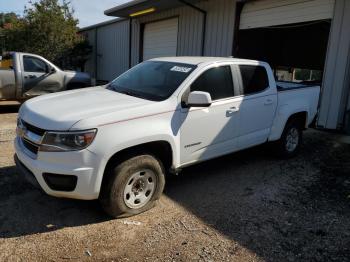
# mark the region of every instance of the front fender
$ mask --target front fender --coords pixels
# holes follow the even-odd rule
[[[109,159],[117,153],[125,149],[152,142],[165,141],[171,146],[173,163],[171,164],[175,167],[179,167],[179,154],[178,150],[179,146],[179,134],[174,134],[173,126],[171,125],[172,119],[177,117],[175,112],[170,112],[165,114],[148,117],[139,118],[128,121],[105,125],[99,127],[94,142],[90,145],[88,149],[95,154],[102,157],[103,160],[99,168],[97,186],[100,187],[102,182],[103,174]]]

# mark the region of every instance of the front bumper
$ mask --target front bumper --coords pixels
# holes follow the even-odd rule
[[[15,142],[16,164],[21,173],[34,185],[38,185],[49,195],[57,197],[71,198],[75,199],[90,200],[97,199],[99,195],[101,183],[103,175],[103,166],[104,161],[97,155],[86,149],[85,150],[68,152],[39,152],[35,159],[30,156],[23,145],[20,138],[16,137]],[[45,173],[64,175],[77,177],[77,181],[74,190],[68,192],[62,191],[52,190],[45,180],[43,174]]]

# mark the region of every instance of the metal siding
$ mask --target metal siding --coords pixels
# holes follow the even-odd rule
[[[240,26],[240,29],[245,29],[278,25],[296,23],[326,19],[329,19],[333,17],[333,13],[335,0],[263,0],[259,1],[255,1],[246,3],[242,11]]]
[[[100,80],[110,81],[112,80],[128,69],[129,59],[129,21],[125,20],[97,28],[97,79]]]
[[[330,129],[336,129],[339,124],[343,124],[343,116],[346,100],[343,96],[346,96],[349,88],[349,82],[347,76],[350,54],[349,56],[350,38],[350,1],[346,0],[336,0],[334,18],[332,22],[331,32],[326,63],[322,94],[321,98],[318,122],[318,125]]]
[[[85,64],[85,72],[89,73],[93,79],[94,77],[95,79],[95,60],[96,46],[95,41],[96,33],[96,29],[90,29],[81,33],[84,35],[85,35],[89,43],[92,47],[92,51],[89,57],[89,58]]]
[[[162,20],[162,21],[146,24],[144,31],[143,56],[143,60],[147,60],[158,57],[172,56],[176,56],[177,52],[177,46],[178,24],[178,18],[171,18],[173,19]]]
[[[205,10],[208,10],[207,25],[207,30],[205,48],[205,56],[221,56],[226,57],[232,55],[233,39],[234,30],[235,14],[236,1],[232,0],[222,0],[220,1],[214,1],[202,2],[200,5],[204,7]]]
[[[140,38],[139,37],[141,33],[140,31],[141,27],[139,21],[135,19],[133,19],[132,22],[132,32],[131,51],[131,64],[132,66],[138,64],[139,62],[140,40]]]
[[[187,6],[184,6],[175,8],[151,14],[133,19],[132,50],[132,64],[134,65],[139,62],[140,36],[140,25],[145,23],[173,17],[179,17],[179,26],[177,52],[178,56],[200,56],[201,52],[203,17],[201,13]],[[199,7],[207,11],[207,25],[205,47],[205,56],[228,56],[232,55],[235,8],[236,0],[211,0],[209,1],[203,1],[196,4]]]

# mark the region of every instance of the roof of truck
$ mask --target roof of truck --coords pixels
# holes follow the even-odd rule
[[[190,56],[182,56],[178,57],[164,57],[151,59],[151,61],[162,61],[180,63],[190,64],[197,65],[204,63],[226,62],[254,62],[261,63],[261,62],[254,60],[243,59],[228,57],[210,57]]]

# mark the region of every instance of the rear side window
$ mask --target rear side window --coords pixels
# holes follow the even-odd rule
[[[269,85],[269,83],[267,73],[265,68],[261,66],[245,65],[239,65],[240,72],[241,72],[243,88],[243,94],[246,95],[257,93],[262,91],[266,89]]]
[[[208,92],[211,96],[212,100],[217,100],[234,96],[234,91],[232,78],[231,67],[229,66],[222,66],[220,67],[212,68],[203,73],[200,77],[196,79],[194,83],[191,86],[191,91],[199,91]]]

